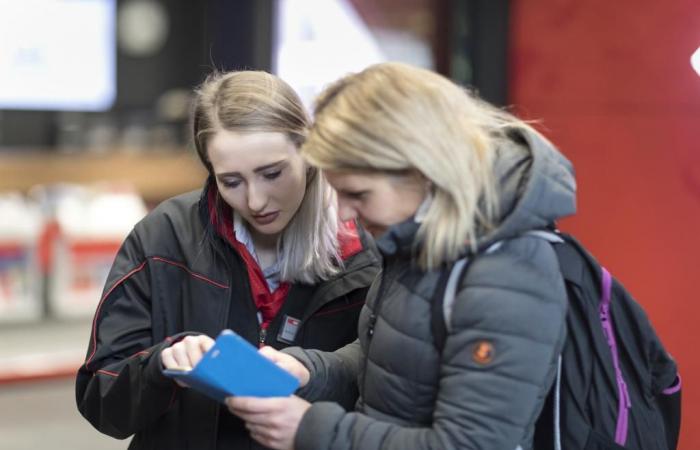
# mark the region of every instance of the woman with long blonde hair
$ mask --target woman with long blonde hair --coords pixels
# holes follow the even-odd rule
[[[352,341],[357,337],[357,321],[368,287],[376,275],[379,263],[370,240],[351,223],[342,228],[333,192],[321,173],[302,159],[298,150],[306,138],[309,122],[302,103],[291,87],[276,76],[258,70],[212,74],[196,92],[193,119],[193,137],[197,152],[209,175],[205,188],[164,201],[134,228],[118,253],[96,312],[86,360],[77,375],[76,396],[79,410],[99,431],[120,439],[133,435],[129,449],[257,449],[240,420],[215,402],[163,375],[163,369],[195,366],[219,332],[228,327],[255,345],[266,345],[279,349],[292,345],[332,351]]]
[[[359,340],[333,353],[288,349],[283,353],[266,350],[266,354],[301,379],[303,387],[294,397],[279,399],[230,398],[227,402],[232,412],[243,418],[254,439],[267,446],[280,449],[532,449],[534,425],[556,374],[557,360],[565,339],[566,292],[554,250],[548,242],[527,232],[545,227],[575,211],[575,181],[570,163],[539,133],[519,119],[484,102],[437,73],[397,63],[383,63],[344,78],[327,88],[317,101],[314,124],[301,151],[308,162],[321,169],[338,194],[340,214],[344,219],[356,218],[375,235],[385,266],[370,292],[359,323]],[[437,345],[432,319],[435,301],[455,261],[467,257],[467,269],[457,281],[455,298],[441,307],[449,309],[444,346]],[[333,402],[342,399],[350,384],[360,389],[355,411],[350,411]]]

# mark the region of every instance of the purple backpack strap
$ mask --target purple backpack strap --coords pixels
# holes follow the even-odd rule
[[[619,359],[618,350],[613,327],[613,322],[610,313],[610,308],[612,284],[612,278],[609,272],[605,268],[601,266],[602,273],[601,290],[601,299],[599,309],[601,324],[609,347],[611,351],[616,380],[618,391],[618,413],[615,437],[615,442],[619,445],[624,446],[626,442],[627,437],[629,414],[629,409],[632,407],[626,383],[625,383],[620,366]]]

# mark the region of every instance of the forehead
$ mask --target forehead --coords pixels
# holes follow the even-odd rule
[[[219,130],[209,139],[207,147],[209,159],[216,172],[229,171],[236,171],[243,172],[293,157],[300,157],[295,146],[283,133],[271,132],[259,132],[243,133],[224,130]]]
[[[340,171],[332,170],[325,170],[324,173],[326,178],[333,187],[339,190],[346,189],[353,189],[366,188],[386,183],[389,179],[388,175],[381,172]]]

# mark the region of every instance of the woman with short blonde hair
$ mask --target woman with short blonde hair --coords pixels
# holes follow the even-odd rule
[[[321,170],[338,193],[340,216],[345,219],[355,218],[376,236],[385,267],[369,294],[359,325],[358,341],[332,353],[294,348],[268,354],[302,381],[299,397],[280,399],[231,398],[227,400],[230,410],[244,419],[254,439],[275,449],[533,449],[534,424],[556,375],[557,360],[565,339],[566,292],[552,244],[530,231],[544,228],[575,211],[575,181],[570,163],[541,135],[519,119],[484,102],[438,74],[399,63],[383,63],[344,78],[329,87],[318,99],[314,122],[301,153]],[[440,302],[451,268],[458,258],[467,258],[467,270],[454,280],[456,293],[452,301]],[[341,400],[350,385],[360,389],[354,412],[329,401]],[[433,325],[433,315],[449,317],[443,343]]]
[[[498,195],[493,166],[498,148],[511,140],[510,134],[520,130],[546,142],[544,137],[523,121],[488,104],[447,79],[431,71],[412,68],[399,63],[386,63],[338,81],[325,90],[316,103],[315,124],[304,149],[304,155],[309,162],[322,169],[403,172],[417,170],[431,183],[433,199],[426,211],[418,235],[419,240],[424,240],[420,258],[421,266],[427,269],[437,268],[442,263],[454,261],[468,247],[474,251],[478,245],[478,238],[494,228],[498,219]]]

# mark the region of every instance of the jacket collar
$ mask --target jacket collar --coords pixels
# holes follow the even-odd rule
[[[405,221],[392,226],[376,240],[377,247],[384,258],[388,258],[402,256],[411,256],[417,246],[415,240],[420,223],[416,222],[415,218],[411,217]]]
[[[390,227],[377,241],[377,246],[384,257],[397,256],[411,256],[417,232],[427,213],[427,212],[433,201],[433,194],[429,192],[417,209],[414,215],[405,221]],[[415,247],[417,247],[417,241]]]

